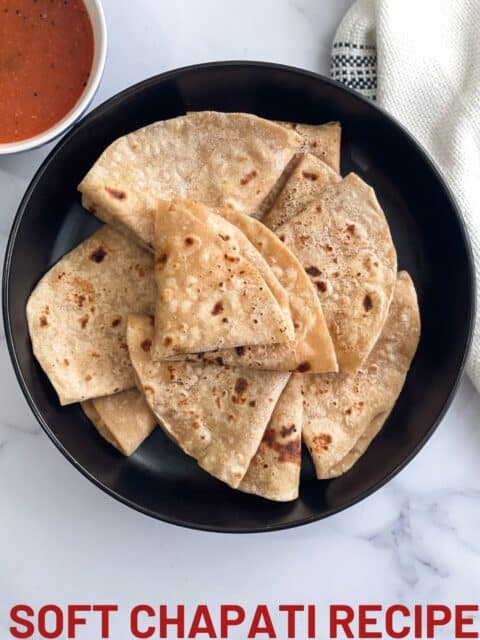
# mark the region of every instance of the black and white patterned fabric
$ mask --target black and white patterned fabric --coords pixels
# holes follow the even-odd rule
[[[358,91],[367,97],[376,100],[377,78],[377,62],[376,47],[372,45],[343,41],[338,41],[333,44],[331,60],[331,77],[350,88]]]

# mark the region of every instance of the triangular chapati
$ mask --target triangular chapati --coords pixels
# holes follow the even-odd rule
[[[62,405],[119,392],[133,387],[135,383],[126,343],[126,316],[135,311],[146,313],[153,313],[156,292],[153,274],[153,256],[110,227],[104,226],[57,262],[37,284],[28,301],[26,312],[34,354],[56,390]]]
[[[157,210],[155,232],[155,274],[158,292],[156,310],[155,337],[153,352],[155,358],[162,359],[181,353],[195,353],[254,344],[271,344],[290,340],[295,336],[287,294],[260,254],[239,229],[220,216],[211,213],[200,218],[194,213],[203,211],[201,206],[188,201],[173,200]]]
[[[415,289],[410,277],[406,272],[399,272],[390,311],[381,335],[364,366],[354,375],[347,374],[304,376],[304,397],[303,438],[312,456],[318,478],[323,479],[336,476],[349,468],[365,450],[388,416],[400,393],[419,342],[420,332],[420,317]]]
[[[200,466],[214,476],[233,487],[238,487],[258,447],[282,391],[289,379],[289,374],[218,366],[211,363],[153,362],[150,352],[154,330],[150,317],[134,315],[129,318],[127,336],[129,351],[136,373],[138,385],[142,390],[149,406],[168,435],[189,455],[196,459]]]
[[[261,254],[287,293],[294,327],[295,335],[293,340],[272,345],[241,346],[231,350],[225,350],[203,353],[201,359],[221,362],[228,365],[285,371],[299,370],[314,373],[337,371],[338,367],[335,352],[317,295],[309,278],[298,260],[279,238],[261,223],[253,218],[227,210],[218,210],[218,214],[223,216],[240,230]],[[204,207],[196,207],[194,213],[206,224],[211,212]]]
[[[276,234],[299,259],[316,288],[335,348],[340,371],[355,373],[368,356],[379,336],[386,319],[395,284],[397,264],[396,253],[385,216],[377,200],[373,189],[354,174],[350,174],[340,182],[323,190],[315,201],[303,211],[275,230]]]

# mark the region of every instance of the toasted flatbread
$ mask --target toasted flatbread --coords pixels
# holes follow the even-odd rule
[[[292,218],[305,210],[310,205],[316,201],[324,189],[341,181],[341,177],[327,165],[311,154],[307,154],[301,159],[284,184],[283,187],[273,201],[269,209],[262,218],[262,222],[273,231]]]
[[[184,200],[174,200],[159,206],[156,216],[155,239],[155,274],[158,292],[156,309],[154,357],[160,359],[181,353],[195,353],[254,344],[272,344],[293,339],[294,331],[287,294],[261,255],[241,231],[224,218],[206,210],[203,206]]]
[[[131,312],[153,313],[156,293],[153,273],[153,256],[110,227],[104,226],[57,262],[37,284],[27,303],[26,313],[34,354],[57,392],[62,405],[120,392],[136,385],[126,343],[126,317]]]
[[[340,182],[323,190],[315,202],[309,205],[304,211],[276,229],[277,235],[298,258],[309,275],[317,291],[335,348],[340,371],[354,373],[362,366],[378,338],[385,322],[395,286],[397,265],[396,254],[388,224],[372,188],[354,174],[350,174]]]
[[[156,362],[152,359],[150,350],[154,333],[151,318],[144,316],[133,315],[129,318],[127,336],[129,351],[136,373],[138,386],[143,392],[150,408],[167,434],[207,472],[235,488],[240,484],[257,449],[282,391],[287,383],[291,374],[224,367],[209,363],[169,362]]]
[[[295,333],[294,340],[270,345],[240,346],[235,349],[201,353],[201,359],[220,362],[227,365],[284,371],[300,370],[305,372],[316,373],[338,371],[338,366],[334,349],[318,298],[311,282],[298,260],[279,238],[261,223],[253,218],[224,209],[216,211],[240,230],[262,255],[287,294]],[[203,222],[207,223],[210,212],[203,207],[197,208],[195,215],[199,215]]]
[[[298,134],[270,121],[249,114],[202,111],[155,123],[118,139],[107,148],[79,185],[84,206],[104,221],[116,227],[147,246],[153,234],[151,213],[157,209],[159,201],[176,197],[193,199],[211,206],[223,206],[247,214],[255,214],[303,142]]]
[[[82,409],[104,439],[126,456],[132,455],[154,429],[157,423],[155,417],[147,405],[142,393],[136,388],[115,394],[82,402]]]
[[[379,430],[398,398],[419,342],[420,332],[420,317],[415,289],[410,277],[406,272],[399,272],[390,311],[381,336],[363,367],[354,375],[347,374],[304,376],[304,409],[302,434],[315,466],[317,477],[321,479],[333,477],[347,469],[355,462]]]
[[[301,460],[301,429],[303,409],[302,378],[301,374],[293,374],[283,391],[272,415],[259,447],[249,466],[248,470],[239,487],[241,491],[258,495],[271,500],[280,501],[289,501],[297,498],[299,491]]]

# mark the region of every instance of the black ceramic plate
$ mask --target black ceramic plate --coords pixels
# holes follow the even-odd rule
[[[470,250],[456,207],[430,160],[401,127],[373,104],[333,82],[312,73],[272,64],[238,62],[201,65],[169,72],[141,83],[114,97],[87,116],[54,149],[35,176],[21,204],[9,240],[4,270],[3,297],[6,334],[13,363],[23,392],[44,430],[69,460],[90,479],[113,496],[144,513],[179,525],[225,532],[251,532],[277,529],[311,522],[337,512],[373,492],[394,475],[418,452],[438,423],[450,401],[461,374],[471,334],[473,307],[473,280]],[[91,233],[98,226],[94,218],[82,210],[76,186],[104,148],[117,137],[156,120],[204,109],[249,112],[269,118],[312,123],[339,120],[343,125],[342,172],[355,171],[374,187],[389,221],[399,257],[399,267],[411,273],[419,295],[423,327],[420,346],[399,401],[382,432],[356,466],[346,476],[330,481],[316,481],[309,459],[304,459],[300,499],[290,504],[276,504],[232,490],[200,470],[193,461],[184,455],[158,430],[127,460],[102,441],[77,405],[61,408],[50,384],[32,355],[25,317],[26,300],[39,278],[57,259]]]

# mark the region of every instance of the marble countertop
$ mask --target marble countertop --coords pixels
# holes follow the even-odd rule
[[[426,447],[401,474],[374,495],[346,511],[317,524],[279,533],[238,536],[201,533],[177,528],[140,515],[102,493],[67,462],[40,429],[18,388],[2,333],[0,337],[1,360],[0,421],[0,636],[5,638],[9,608],[15,603],[115,602],[125,607],[142,601],[154,603],[238,602],[250,607],[259,602],[315,602],[322,606],[332,602],[448,602],[475,601],[480,575],[480,398],[465,378],[449,412]],[[128,0],[104,0],[109,32],[109,53],[104,77],[94,105],[136,81],[170,68],[219,59],[256,59],[280,62],[328,73],[330,43],[336,26],[351,0],[244,0],[240,3],[221,0],[181,0],[171,3],[148,0]],[[19,155],[0,158],[0,239],[2,255],[17,205],[30,179],[50,147]],[[128,637],[121,616],[112,627],[116,640]]]

